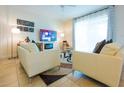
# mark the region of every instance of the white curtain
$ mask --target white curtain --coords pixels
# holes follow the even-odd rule
[[[101,41],[105,39],[109,39],[112,38],[112,33],[109,31],[109,32],[108,34],[108,30],[111,30],[112,29],[108,28],[109,24],[108,26],[110,20],[109,19],[109,9],[105,9],[100,11],[99,11],[88,15],[80,18],[75,19],[74,22],[74,47],[76,51],[92,52],[97,42]]]
[[[113,39],[113,41],[115,41],[114,34],[114,6],[109,6],[108,9],[108,37],[107,38],[108,40]]]
[[[0,59],[5,58],[9,58],[11,55],[11,49],[10,51],[11,48],[10,43],[11,39],[10,32],[8,24],[8,20],[7,9],[5,6],[0,6]]]

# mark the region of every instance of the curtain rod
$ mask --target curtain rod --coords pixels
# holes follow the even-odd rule
[[[105,10],[109,8],[109,6],[102,9],[98,10],[97,10],[93,12],[85,14],[85,15],[74,18],[74,20],[79,19],[79,18],[87,16],[98,12],[101,11]],[[113,6],[114,6],[114,5],[113,4]]]

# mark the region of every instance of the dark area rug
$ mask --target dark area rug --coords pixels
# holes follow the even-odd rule
[[[46,85],[49,85],[54,82],[58,80],[72,72],[72,65],[68,64],[70,65],[66,64],[61,64],[60,69],[57,68],[59,67],[56,67],[47,71],[43,72],[45,73],[40,74],[41,79],[45,82]]]
[[[66,75],[40,75],[40,76],[47,85],[49,85],[55,81],[60,79],[61,78],[65,76]]]

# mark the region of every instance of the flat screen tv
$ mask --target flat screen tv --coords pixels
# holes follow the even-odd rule
[[[53,42],[57,40],[57,32],[55,31],[43,29],[40,29],[40,41]]]

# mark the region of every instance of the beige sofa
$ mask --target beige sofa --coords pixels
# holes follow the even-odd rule
[[[102,50],[100,54],[91,53],[81,52],[74,51],[73,54],[72,60],[73,64],[73,69],[76,70],[80,71],[89,76],[109,86],[118,86],[119,84],[121,74],[123,63],[123,53],[122,51],[123,49],[116,47],[116,49],[112,48],[112,51],[110,51],[108,47],[112,46],[113,48],[113,45],[106,45]],[[111,54],[115,53],[114,54],[114,55]]]
[[[18,53],[19,59],[26,72],[29,78],[30,77],[31,77],[43,72],[57,66],[60,66],[59,55],[59,51],[55,50],[48,51],[44,52],[40,52],[35,44],[31,43],[27,44],[22,44],[19,46],[18,47]]]

